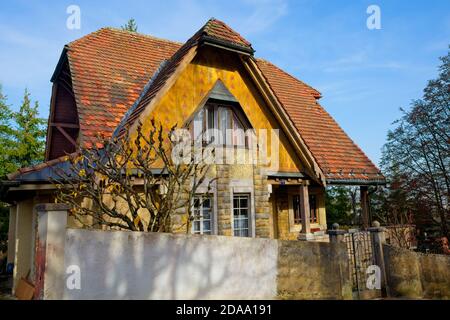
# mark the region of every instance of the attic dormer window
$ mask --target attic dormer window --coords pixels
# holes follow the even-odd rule
[[[245,131],[250,127],[244,124],[247,122],[241,111],[237,110],[238,106],[215,103],[207,103],[204,108],[197,112],[192,122],[190,127],[194,140],[201,138],[205,144],[209,144],[228,147],[231,146],[244,147],[248,148],[248,138]]]

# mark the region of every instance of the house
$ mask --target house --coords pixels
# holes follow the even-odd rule
[[[279,141],[276,154],[272,146],[271,153],[276,155],[276,166],[256,164],[245,165],[223,164],[216,166],[217,183],[211,199],[202,209],[210,212],[210,220],[202,219],[191,232],[197,233],[285,239],[321,240],[327,228],[324,193],[326,185],[360,185],[365,227],[369,224],[368,203],[368,186],[384,184],[385,179],[378,169],[340,127],[320,104],[321,93],[267,61],[255,57],[252,44],[220,20],[211,19],[185,43],[174,42],[136,33],[109,28],[103,28],[68,44],[64,48],[51,80],[53,84],[46,144],[46,158],[44,163],[10,174],[7,181],[3,182],[4,199],[11,204],[9,241],[10,247],[8,261],[15,263],[15,278],[20,278],[33,269],[35,221],[34,209],[37,204],[52,202],[54,187],[49,181],[54,166],[64,166],[66,154],[75,152],[80,145],[89,147],[94,143],[96,134],[101,133],[108,137],[124,135],[124,130],[135,130],[138,121],[145,122],[154,117],[168,127],[176,123],[188,124],[193,119],[201,119],[207,128],[242,128],[276,130]],[[234,139],[223,138],[232,145],[236,143]]]

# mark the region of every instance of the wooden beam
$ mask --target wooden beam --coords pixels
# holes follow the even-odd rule
[[[56,127],[67,140],[75,146],[77,146],[76,142],[75,141],[62,127],[58,126],[56,126]]]
[[[360,200],[361,210],[362,226],[364,230],[365,230],[370,227],[369,214],[369,204],[368,191],[368,187],[366,186],[360,186]]]
[[[326,186],[325,176],[300,134],[279,102],[276,96],[268,84],[257,65],[255,60],[250,57],[247,59],[241,58],[245,68],[253,80],[257,88],[272,111],[279,124],[282,126],[284,132],[293,146],[302,163],[306,166],[306,170],[313,179],[320,184]]]
[[[79,125],[78,124],[68,123],[62,123],[56,122],[54,123],[50,123],[50,126],[56,127],[67,128],[72,128],[79,129]]]
[[[58,84],[60,84],[62,88],[66,90],[73,98],[75,98],[74,95],[71,85],[65,80],[61,78],[58,80]]]
[[[56,95],[58,84],[54,82],[52,86],[52,92],[50,104],[50,113],[48,121],[49,124],[51,123],[54,117],[54,112],[56,101]],[[51,126],[49,125],[47,127],[46,143],[45,154],[45,161],[49,160],[51,144],[52,133]]]
[[[309,238],[311,233],[310,222],[310,210],[309,197],[308,186],[305,182],[305,184],[303,184],[299,187],[300,203],[300,207],[302,222],[302,227],[300,237],[303,240],[309,240]]]

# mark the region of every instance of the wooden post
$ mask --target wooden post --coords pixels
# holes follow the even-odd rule
[[[370,224],[369,217],[369,208],[368,191],[368,187],[366,186],[360,186],[360,202],[361,208],[362,222],[362,226],[364,230],[368,230],[366,229],[369,228]]]
[[[300,209],[301,213],[302,225],[301,231],[299,235],[299,240],[311,240],[314,238],[310,230],[310,210],[309,199],[308,186],[309,184],[306,180],[305,182],[301,184],[299,189],[300,201]]]

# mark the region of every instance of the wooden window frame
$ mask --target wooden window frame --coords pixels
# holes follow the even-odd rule
[[[300,232],[302,225],[301,214],[299,210],[300,219],[296,221],[295,217],[294,206],[294,197],[299,195],[298,191],[292,190],[288,190],[288,214],[289,232]],[[311,227],[316,228],[320,228],[320,214],[318,206],[318,196],[317,192],[311,192],[311,189],[309,189],[310,211],[310,223]],[[316,206],[315,209],[315,218],[314,221],[312,215],[311,198],[312,196],[315,197]]]
[[[252,232],[252,220],[251,207],[252,209],[251,200],[252,198],[250,193],[233,193],[232,200],[232,205],[233,229],[232,227],[233,232],[233,236],[238,237],[253,237]],[[245,210],[243,209],[247,210],[247,228],[237,228],[235,227],[235,223],[236,219],[235,210]],[[241,197],[245,197],[247,200],[247,207],[241,207],[240,205],[240,201]],[[239,204],[238,208],[236,208],[234,202],[236,197],[239,197]],[[236,235],[236,231],[240,231],[245,230],[247,231],[247,235],[237,234]],[[245,219],[239,218],[239,220],[243,220]],[[240,216],[242,215],[237,215]]]
[[[216,213],[215,206],[214,195],[203,196],[205,195],[195,195],[193,201],[192,206],[193,214],[194,212],[194,217],[192,221],[191,230],[191,234],[210,235],[215,235],[216,233],[215,222],[216,224],[215,211]],[[205,201],[204,198],[208,199],[210,204],[209,209],[210,215],[208,219],[210,223],[210,227],[208,231],[206,231],[210,233],[204,233],[204,224],[205,220],[203,216],[203,206]],[[197,199],[199,199],[200,205],[200,209],[195,209],[195,203]],[[200,230],[194,230],[195,222],[199,222]],[[202,214],[198,216],[195,215],[196,210],[199,210]]]

